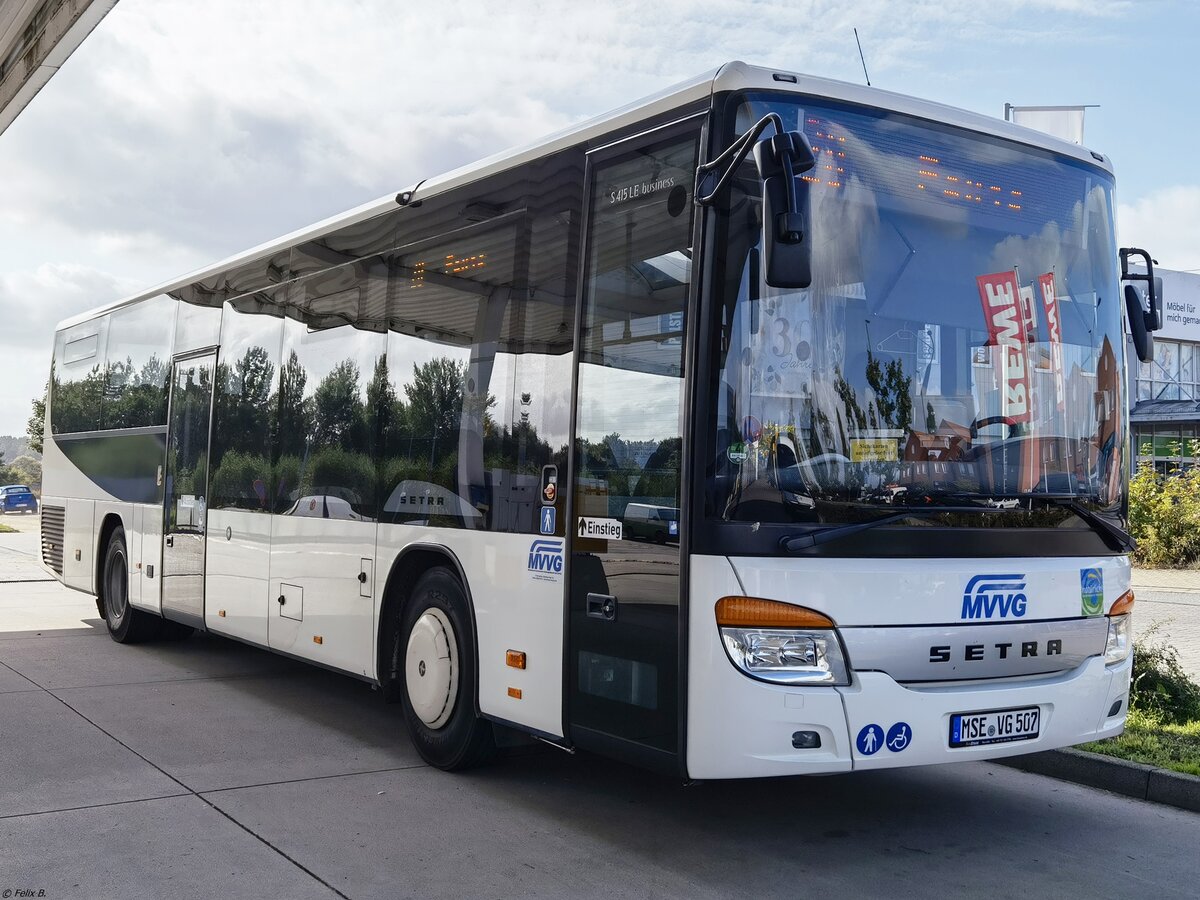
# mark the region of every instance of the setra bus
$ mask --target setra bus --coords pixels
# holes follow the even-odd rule
[[[1118,269],[1111,164],[1102,154],[988,117],[865,87],[733,63],[642,102],[337,216],[155,289],[62,322],[55,335],[45,446],[42,547],[44,563],[65,585],[94,594],[112,637],[123,644],[205,630],[362,678],[402,705],[414,744],[428,763],[451,770],[484,760],[506,728],[695,779],[824,773],[1004,757],[1118,734],[1126,717],[1131,665],[1125,320],[1146,355],[1158,308],[1150,269],[1148,312]],[[630,524],[654,511],[652,540]]]

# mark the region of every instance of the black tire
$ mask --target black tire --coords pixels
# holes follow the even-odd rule
[[[140,642],[153,639],[159,635],[163,621],[160,617],[133,608],[128,601],[128,558],[123,528],[119,525],[110,535],[106,546],[101,570],[98,597],[109,633],[113,640],[123,644]]]
[[[492,724],[476,716],[474,698],[476,663],[471,638],[471,619],[466,597],[458,578],[449,569],[438,567],[426,571],[417,581],[403,609],[400,626],[395,632],[393,656],[401,682],[401,704],[412,740],[420,756],[431,765],[447,771],[463,769],[483,763],[496,753]],[[437,646],[448,648],[447,657]]]

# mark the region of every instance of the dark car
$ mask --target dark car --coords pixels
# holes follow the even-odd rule
[[[12,512],[19,512],[36,513],[38,509],[37,499],[26,485],[9,485],[0,487],[0,515]]]

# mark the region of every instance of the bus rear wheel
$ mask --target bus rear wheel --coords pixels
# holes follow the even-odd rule
[[[463,769],[482,763],[494,755],[495,743],[491,724],[476,716],[474,705],[475,660],[471,644],[469,611],[465,594],[457,577],[448,569],[439,567],[428,570],[419,578],[404,609],[400,628],[396,632],[395,656],[402,680],[400,700],[415,748],[426,763],[445,770]]]

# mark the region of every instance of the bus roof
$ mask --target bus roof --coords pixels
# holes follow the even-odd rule
[[[504,151],[446,173],[416,182],[408,187],[290,233],[134,295],[65,319],[55,327],[59,331],[130,304],[191,285],[221,272],[395,210],[397,193],[412,192],[416,198],[425,199],[571,146],[695,103],[718,93],[757,89],[777,91],[826,98],[892,111],[1018,142],[1068,156],[1112,173],[1111,165],[1105,157],[1081,146],[990,116],[877,88],[732,61],[702,75],[540,139],[533,143]]]

